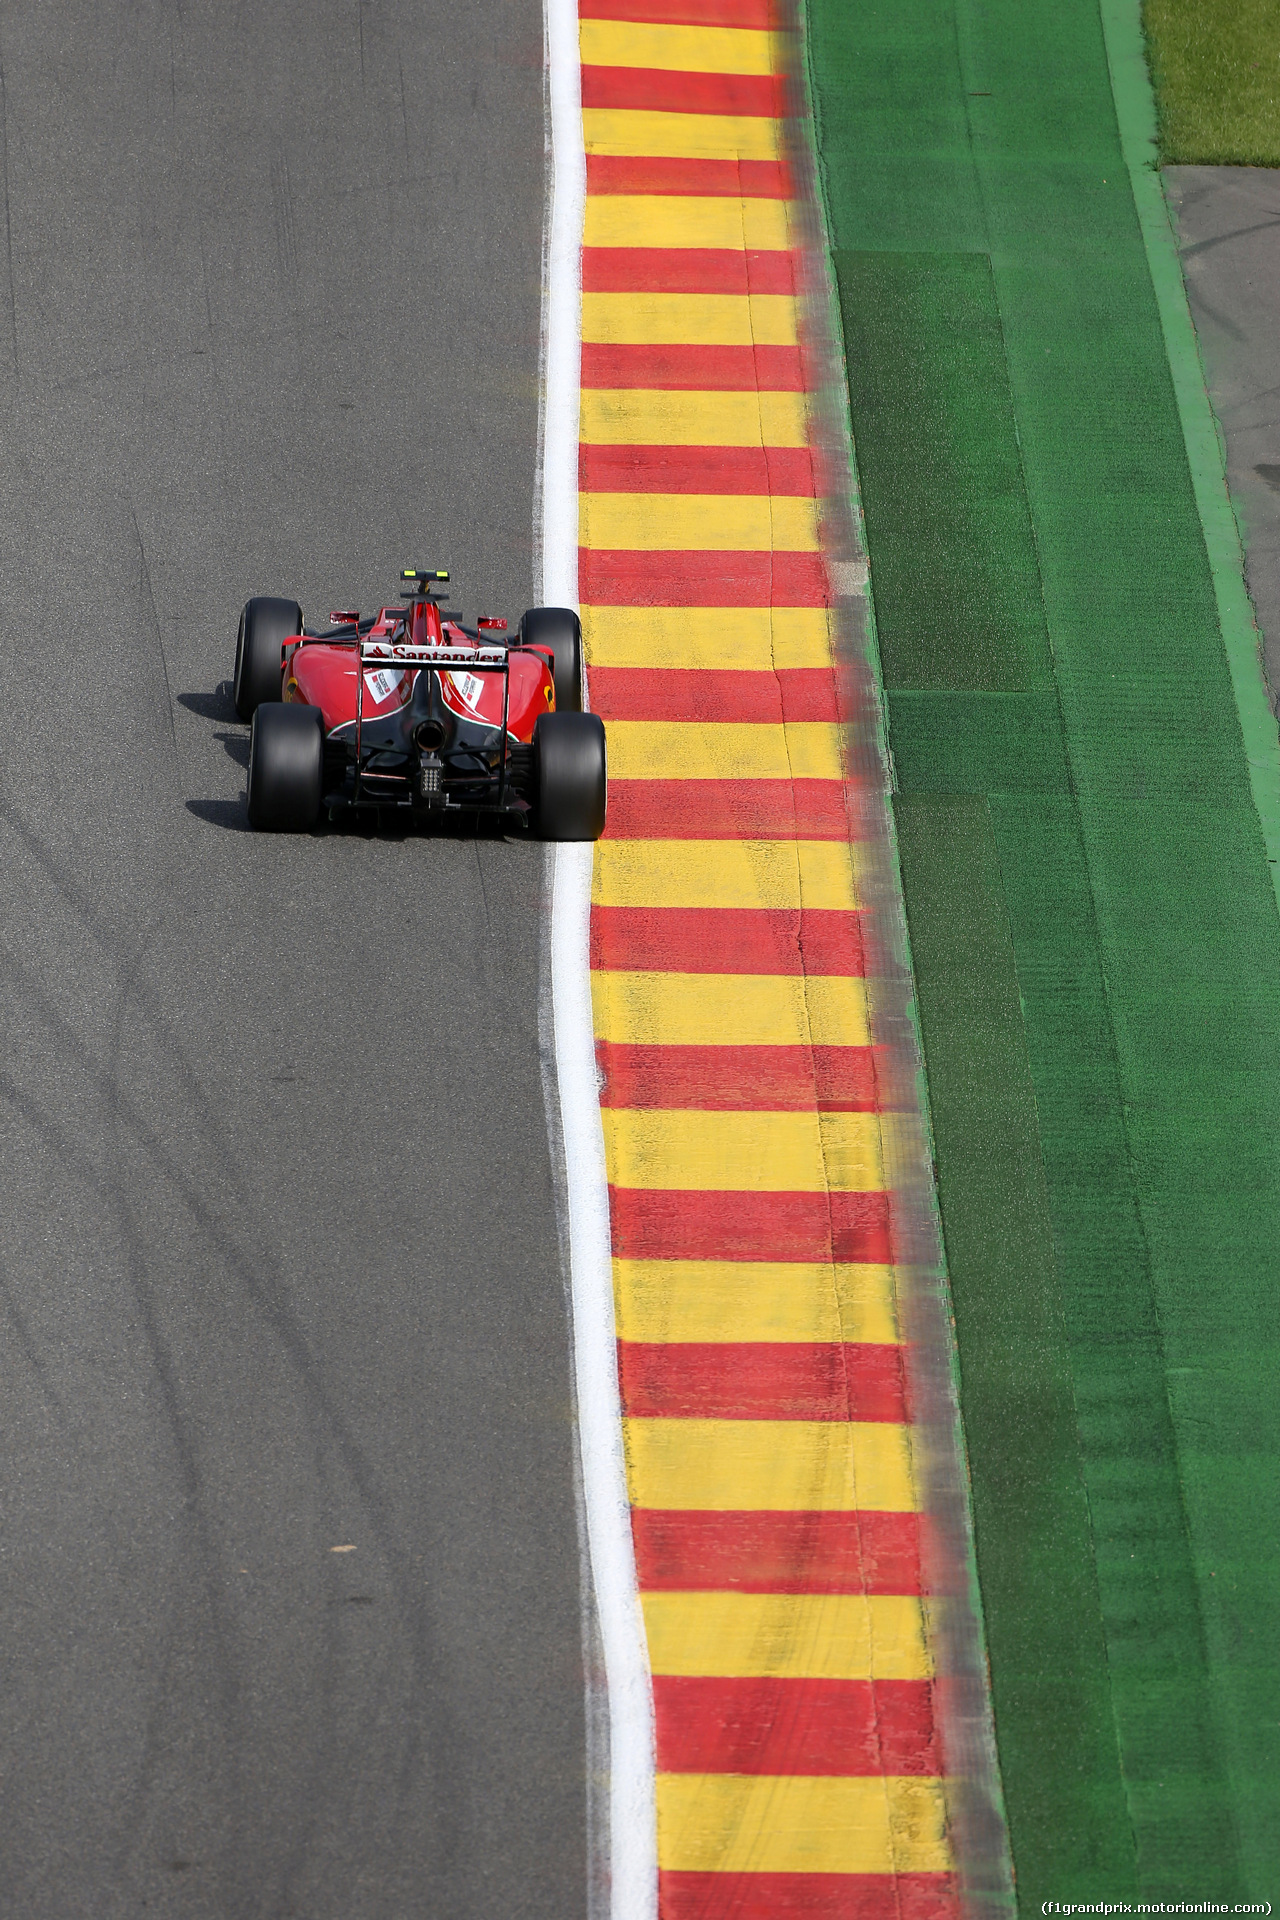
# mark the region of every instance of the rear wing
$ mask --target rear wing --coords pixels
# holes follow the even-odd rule
[[[508,672],[508,648],[498,646],[458,648],[447,645],[419,645],[378,640],[362,640],[360,647],[361,664],[411,665],[433,668],[464,668]]]
[[[447,671],[454,669],[483,673],[500,673],[503,677],[501,781],[505,792],[510,688],[509,648],[499,645],[462,648],[446,644],[424,645],[380,639],[362,638],[359,643],[360,669],[357,676],[356,763],[358,770],[361,762],[365,667],[369,665],[404,666]]]

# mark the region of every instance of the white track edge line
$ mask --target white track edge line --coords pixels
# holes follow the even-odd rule
[[[594,848],[563,843],[555,848],[551,911],[551,988],[555,1057],[564,1155],[575,1377],[588,1548],[605,1669],[609,1723],[609,1920],[657,1920],[657,1880],[654,1733],[651,1677],[637,1583],[622,1441],[607,1180],[595,1058],[590,979],[589,925]],[[548,605],[578,605],[578,463],[581,348],[581,248],[585,195],[577,0],[544,0],[552,151],[542,429],[542,599]]]

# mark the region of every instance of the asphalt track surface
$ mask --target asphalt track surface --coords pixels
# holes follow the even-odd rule
[[[451,565],[464,611],[516,614],[531,599],[543,188],[542,27],[537,2],[226,6],[62,3],[0,10],[6,226],[0,258],[0,684],[6,719],[0,806],[4,893],[0,1102],[0,1913],[16,1916],[568,1916],[586,1909],[584,1746],[570,1373],[538,1049],[542,850],[489,835],[428,838],[333,830],[298,839],[250,835],[241,814],[247,741],[227,698],[236,613],[250,591],[296,593],[310,617],[388,597],[401,563]]]
[[[1229,487],[1244,539],[1248,586],[1263,639],[1263,659],[1273,707],[1280,695],[1280,335],[1275,320],[1280,308],[1280,175],[1268,168],[1181,166],[1165,169],[1165,179],[1175,209],[1183,267],[1214,408],[1225,438]]]

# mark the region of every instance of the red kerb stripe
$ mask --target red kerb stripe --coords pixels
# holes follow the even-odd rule
[[[787,199],[793,197],[786,169],[781,161],[590,154],[586,156],[588,192],[603,195],[680,195],[684,196]]]
[[[716,1190],[630,1189],[610,1186],[614,1255],[628,1258],[751,1261],[802,1261],[892,1264],[892,1251],[887,1193],[825,1193]]]
[[[591,914],[591,962],[593,967],[619,970],[767,974],[860,975],[865,966],[861,915],[854,911],[807,909],[727,909],[596,906]]]
[[[658,1771],[823,1776],[881,1775],[938,1776],[942,1768],[929,1681],[840,1681],[801,1679],[653,1676]]]
[[[781,839],[846,840],[853,831],[844,805],[844,788],[839,781],[797,780],[683,781],[685,780],[612,780],[609,784],[607,835],[611,838],[741,839]]]
[[[756,391],[802,392],[806,390],[799,348],[776,345],[753,345],[615,344],[583,342],[580,379],[582,389],[608,389]]]
[[[667,1591],[815,1592],[913,1595],[921,1592],[920,1517],[914,1513],[729,1511],[725,1512],[670,1511],[636,1508],[631,1515],[639,1585],[642,1590]]]
[[[735,1046],[674,1046],[598,1042],[597,1057],[605,1082],[600,1098],[604,1107],[700,1110],[791,1111],[884,1111],[874,1051],[871,1047]]]
[[[669,24],[714,25],[758,30],[785,29],[794,24],[785,0],[580,0],[578,17]]]
[[[780,118],[787,114],[786,86],[782,77],[733,74],[706,74],[687,71],[586,65],[581,68],[582,104],[583,108],[614,108],[650,111]]]
[[[911,1873],[877,1875],[787,1874],[757,1872],[687,1872],[664,1869],[659,1871],[659,1908],[662,1920],[960,1920],[962,1905],[957,1884],[951,1875]]]
[[[907,1419],[902,1350],[894,1345],[783,1342],[717,1343],[633,1342],[618,1341],[620,1391],[624,1414],[641,1417],[903,1423]]]
[[[579,602],[590,606],[737,607],[785,606],[819,607],[828,605],[828,583],[820,554],[794,551],[737,551],[705,550],[649,551],[579,548]]]
[[[772,250],[618,247],[614,248],[585,248],[582,253],[583,291],[636,291],[792,295],[796,289],[796,258],[790,251]]]
[[[688,493],[814,497],[816,490],[812,456],[807,448],[581,444],[579,483],[583,491]]]
[[[694,721],[752,723],[807,722],[838,722],[835,676],[829,668],[761,670],[596,667],[590,670],[591,706],[606,720]]]

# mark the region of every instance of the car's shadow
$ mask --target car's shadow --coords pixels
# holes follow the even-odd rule
[[[250,741],[247,729],[235,733],[219,732],[214,736],[223,746],[228,756],[247,771],[249,761]]]
[[[513,831],[510,821],[496,814],[471,814],[459,813],[407,820],[390,811],[379,813],[371,809],[359,811],[343,809],[331,820],[324,816],[313,832],[325,837],[349,837],[390,842],[405,842],[413,840],[494,841],[521,844],[532,839],[530,834],[517,828]]]
[[[213,692],[197,691],[177,695],[178,703],[202,718],[227,722],[235,722],[237,717],[232,696],[232,681],[223,681]]]
[[[241,768],[247,770],[249,754],[249,731],[239,724],[233,700],[233,683],[226,679],[211,690],[195,690],[177,694],[177,703],[203,720],[223,723],[234,730],[216,731],[214,735],[231,759]],[[191,814],[205,823],[233,832],[250,832],[242,796],[234,800],[218,799],[188,799],[185,804]]]
[[[427,822],[401,822],[389,813],[380,816],[371,810],[359,813],[344,810],[333,820],[324,817],[308,832],[311,838],[351,838],[397,843],[419,840],[527,842],[533,837],[527,833],[513,832],[496,816],[457,814]],[[233,800],[186,800],[187,811],[207,824],[235,832],[250,832],[244,799]]]
[[[188,811],[205,823],[236,832],[250,832],[243,799],[231,800],[203,800],[189,799],[185,804]]]
[[[235,731],[218,731],[214,736],[223,746],[228,756],[242,768],[247,770],[249,754],[249,730],[241,726],[234,706],[232,681],[222,681],[213,691],[194,691],[178,694],[178,703],[202,719],[228,723]]]

